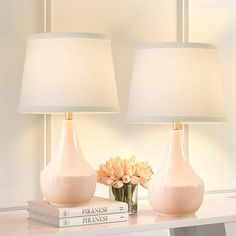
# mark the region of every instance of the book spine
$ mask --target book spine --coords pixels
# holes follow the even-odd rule
[[[124,203],[121,203],[121,204],[113,206],[106,206],[90,208],[82,208],[75,211],[61,210],[59,212],[59,218],[75,217],[80,216],[89,216],[105,214],[121,213],[129,211],[128,210],[128,205]]]
[[[92,216],[80,217],[69,218],[63,219],[59,219],[59,227],[63,227],[78,226],[86,225],[99,224],[110,223],[127,221],[128,219],[128,213],[119,213],[115,214],[99,215]]]

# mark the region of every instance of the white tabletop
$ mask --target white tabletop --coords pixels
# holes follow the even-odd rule
[[[76,235],[90,236],[120,234],[131,232],[138,232],[183,227],[221,223],[227,223],[236,221],[236,193],[225,193],[223,194],[209,194],[205,195],[204,201],[200,209],[194,215],[186,217],[177,217],[175,218],[158,216],[151,208],[147,200],[140,200],[138,204],[138,214],[130,216],[129,222],[94,225],[77,227],[63,228],[59,228],[27,220],[27,211],[4,212],[0,213],[0,235],[9,236],[21,236],[38,234],[43,235]]]

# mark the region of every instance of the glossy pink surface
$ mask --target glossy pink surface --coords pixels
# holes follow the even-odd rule
[[[46,168],[41,171],[40,179],[41,187],[42,192],[44,196],[50,203],[54,205],[65,206],[71,206],[79,204],[79,203],[89,201],[92,197],[95,191],[96,185],[96,173],[94,169],[88,164],[83,155],[77,144],[76,138],[74,130],[73,120],[65,120],[64,123],[62,139],[61,145],[58,151],[56,158],[51,161]]]
[[[182,140],[182,130],[172,130],[171,139],[167,159],[163,161],[161,166],[157,174],[155,174],[149,184],[148,191],[149,200],[153,208],[157,212],[162,215],[167,215],[176,216],[192,214],[198,210],[202,203],[203,199],[204,189],[204,185],[203,181],[199,178],[192,168],[187,158],[184,157],[184,152]]]

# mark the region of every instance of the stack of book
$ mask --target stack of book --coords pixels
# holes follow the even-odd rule
[[[89,202],[81,204],[75,207],[58,207],[51,205],[45,201],[29,201],[28,204],[29,219],[53,225],[58,227],[62,227],[77,226],[94,224],[111,223],[118,222],[127,221],[129,216],[128,213],[128,205],[125,203],[106,199],[97,197],[93,197]]]

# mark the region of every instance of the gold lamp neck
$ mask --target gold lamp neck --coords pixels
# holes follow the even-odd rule
[[[178,121],[174,121],[172,127],[173,130],[180,130],[181,128],[181,123]]]
[[[65,120],[73,120],[73,113],[71,112],[66,112],[65,115]]]

